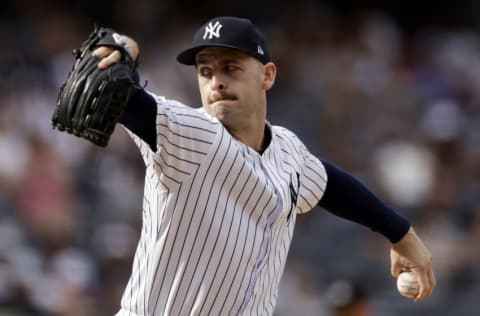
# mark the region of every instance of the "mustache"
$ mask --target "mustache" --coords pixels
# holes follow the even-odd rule
[[[212,103],[223,100],[236,100],[236,96],[232,94],[224,92],[214,92],[209,95],[208,100],[211,104]]]

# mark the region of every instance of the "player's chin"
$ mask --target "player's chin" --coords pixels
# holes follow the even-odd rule
[[[213,114],[213,116],[219,120],[223,125],[228,125],[228,116],[226,112],[222,111],[215,111]]]
[[[233,123],[232,113],[230,111],[226,111],[221,109],[217,109],[213,114],[224,126],[228,127],[232,125]]]
[[[219,119],[228,116],[230,112],[232,112],[234,104],[233,101],[225,100],[222,100],[211,103],[209,106],[213,115]]]

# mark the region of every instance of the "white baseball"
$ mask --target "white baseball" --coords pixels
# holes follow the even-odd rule
[[[415,298],[417,295],[419,291],[419,285],[415,277],[414,273],[410,272],[402,272],[399,276],[397,280],[397,288],[400,294],[405,297],[410,298]]]

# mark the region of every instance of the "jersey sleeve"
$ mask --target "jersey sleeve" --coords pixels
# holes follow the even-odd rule
[[[129,132],[134,141],[140,149],[145,162],[148,168],[151,164],[157,174],[161,174],[164,183],[179,184],[185,177],[190,175],[195,171],[202,161],[207,155],[213,144],[220,128],[220,123],[199,111],[174,100],[169,100],[161,96],[148,92],[154,99],[156,103],[156,117],[155,121],[156,141],[156,148],[151,148],[144,140],[134,133]]]
[[[299,189],[297,205],[297,212],[301,214],[308,212],[318,204],[324,193],[327,182],[327,175],[324,166],[320,160],[308,151],[308,150],[301,142],[299,146],[300,160],[301,162],[299,176]]]
[[[275,126],[274,128],[276,137],[280,138],[280,144],[284,158],[288,162],[287,165],[291,167],[291,172],[295,174],[292,178],[294,184],[290,189],[296,203],[296,211],[299,215],[305,213],[317,206],[325,191],[327,180],[327,174],[324,165],[319,159],[309,152],[307,148],[299,138],[294,133],[283,127]]]

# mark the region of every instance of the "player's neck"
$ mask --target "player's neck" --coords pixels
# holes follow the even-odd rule
[[[231,128],[226,126],[227,129],[233,137],[255,150],[262,153],[269,142],[265,142],[265,134],[266,124],[263,120],[263,124],[252,127],[246,128],[245,127],[236,129],[237,128]]]

